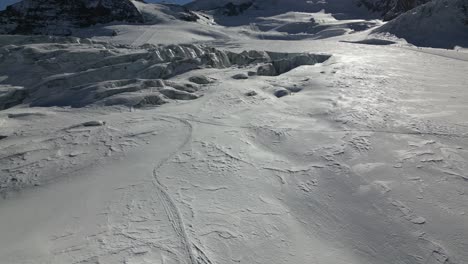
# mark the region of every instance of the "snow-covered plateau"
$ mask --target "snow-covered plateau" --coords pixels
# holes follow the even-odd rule
[[[433,0],[386,23],[371,13],[365,18],[363,6],[354,6],[348,15],[338,5],[339,1],[292,1],[289,7],[281,0],[256,1],[261,8],[241,7],[247,0],[223,7],[238,13],[226,13],[217,6],[221,1],[199,0],[187,6],[148,4],[138,1],[88,1],[105,6],[133,4],[141,21],[98,23],[81,27],[73,7],[66,7],[74,22],[62,25],[66,17],[56,19],[51,4],[45,8],[54,19],[49,24],[26,28],[36,35],[0,35],[0,264],[286,264],[468,264],[468,52],[462,19],[465,0],[444,1]],[[427,23],[435,22],[454,32],[431,36]],[[39,4],[56,0],[26,1],[16,7]],[[16,26],[20,15],[15,13],[7,29]],[[311,9],[296,10],[305,5]]]

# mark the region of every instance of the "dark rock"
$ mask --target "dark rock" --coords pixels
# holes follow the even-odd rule
[[[195,84],[199,84],[203,85],[204,84],[208,84],[213,82],[212,79],[209,78],[205,76],[201,75],[197,76],[193,76],[189,78],[189,81],[195,83]]]
[[[237,16],[241,14],[251,7],[253,4],[253,2],[248,2],[236,5],[231,2],[227,4],[221,9],[223,14],[227,16]]]
[[[179,14],[179,19],[184,21],[191,22],[195,22],[199,20],[199,18],[195,13],[191,12],[186,12],[188,13],[183,13]]]
[[[82,126],[87,127],[103,126],[107,123],[103,121],[87,121],[89,122],[85,122],[81,124]]]
[[[27,92],[24,88],[20,87],[10,87],[12,86],[2,87],[0,85],[0,110],[2,110],[7,109],[20,104],[25,100],[27,96]]]
[[[246,74],[244,73],[240,73],[238,74],[237,74],[231,77],[234,79],[239,80],[244,80],[249,78],[250,77]]]
[[[246,93],[245,94],[245,95],[250,97],[258,95],[257,94],[257,92],[255,91],[250,91]]]
[[[168,9],[176,15],[173,16],[178,19],[184,21],[191,22],[195,22],[199,20],[200,18],[198,15],[186,7],[175,4],[163,4],[164,6],[170,8]]]
[[[278,89],[274,92],[274,95],[279,98],[289,95],[290,95],[290,91],[284,88],[280,88]]]
[[[277,74],[275,67],[270,63],[263,65],[258,67],[257,72],[258,75],[261,76],[276,76]]]

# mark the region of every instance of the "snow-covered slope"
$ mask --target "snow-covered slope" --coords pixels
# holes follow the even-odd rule
[[[189,22],[194,22],[200,19],[200,16],[184,7],[179,5],[167,4],[151,4],[145,3],[140,1],[132,0],[132,2],[140,12],[143,16],[144,21],[148,24],[161,23],[173,22],[174,19]]]
[[[186,12],[182,7],[132,2],[149,24],[112,23],[80,29],[76,33],[87,37],[0,35],[0,264],[395,264],[468,264],[468,88],[468,51],[421,48],[395,44],[396,38],[378,39],[369,27],[383,23],[378,20],[346,19],[338,13],[302,12],[307,10],[250,9],[238,16],[219,15],[236,22],[238,26],[225,26],[212,22],[217,12],[193,12],[200,17],[197,22],[182,21],[177,15]]]
[[[468,63],[460,53],[442,50],[437,56],[394,46],[373,46],[328,40],[276,41],[239,39],[202,49],[213,63],[226,62],[224,54],[232,52],[238,64],[231,67],[201,67],[158,82],[155,78],[167,64],[156,62],[159,54],[180,66],[182,61],[176,58],[196,55],[198,44],[165,46],[144,45],[137,48],[70,38],[3,36],[1,42],[0,86],[10,90],[36,86],[26,94],[31,101],[50,102],[52,106],[30,107],[25,103],[0,111],[0,186],[8,195],[0,200],[0,264],[122,263],[137,264],[157,263],[178,264],[217,263],[377,264],[400,263],[423,264],[467,264],[468,218],[467,172],[468,148],[466,71]],[[140,100],[147,95],[172,94],[198,86],[194,100],[167,99],[169,103],[154,107],[158,100]],[[277,77],[276,70],[313,60],[303,54],[329,53],[334,55],[327,62],[296,68]],[[51,102],[61,97],[71,102],[95,102],[80,108],[59,107]],[[276,62],[271,65],[264,61],[267,55]],[[267,48],[276,52],[260,52]]]
[[[189,8],[205,10],[213,19],[219,25],[231,28],[236,28],[250,38],[275,39],[321,39],[333,37],[366,30],[381,23],[373,18],[375,14],[364,8],[357,5],[354,0],[349,1],[335,0],[314,2],[314,1],[295,0],[291,1],[281,0],[234,1],[234,3],[223,1],[195,1],[187,5]]]
[[[468,0],[434,0],[426,4],[418,7],[404,14],[375,30],[375,32],[384,33],[388,32],[406,40],[410,43],[419,46],[423,46],[443,48],[448,48],[452,49],[456,46],[468,47]]]

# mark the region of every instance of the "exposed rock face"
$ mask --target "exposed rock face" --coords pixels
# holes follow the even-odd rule
[[[0,110],[3,110],[19,104],[26,98],[27,94],[25,90],[21,87],[16,87],[0,85]]]
[[[253,4],[253,2],[249,2],[238,4],[234,4],[231,2],[227,4],[221,9],[223,10],[223,14],[229,16],[234,16],[238,15],[242,13],[246,10],[250,8]]]
[[[143,23],[143,17],[139,11],[130,0],[25,0],[8,7],[5,11],[0,12],[0,34],[38,34],[61,35],[70,35],[74,28],[85,27],[100,23],[108,23],[114,21],[122,21],[136,23]]]
[[[186,7],[172,4],[166,4],[166,6],[170,9],[175,13],[176,13],[176,17],[180,20],[186,21],[189,22],[195,22],[199,20],[200,18],[198,15],[187,8]]]
[[[406,12],[430,1],[431,0],[360,0],[360,4],[364,5],[366,7],[370,10],[374,12],[378,12],[382,14],[383,19],[386,21],[391,20]]]

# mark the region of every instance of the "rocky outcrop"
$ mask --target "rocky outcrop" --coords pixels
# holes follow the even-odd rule
[[[23,87],[19,87],[0,85],[0,110],[4,110],[22,103],[25,98],[26,98],[27,94],[25,90]]]
[[[189,22],[195,22],[199,20],[200,18],[197,14],[193,12],[189,9],[183,6],[172,4],[166,4],[165,7],[166,5],[170,11],[171,9],[171,11],[177,19]]]
[[[234,4],[231,2],[227,4],[220,10],[222,11],[224,15],[231,16],[236,16],[242,13],[251,7],[252,7],[253,3],[254,2],[249,2],[238,4]]]
[[[107,23],[115,21],[121,21],[135,23],[144,23],[142,15],[133,3],[129,0],[25,0],[8,7],[5,11],[0,12],[0,34],[37,34],[60,35],[71,35],[74,28],[78,28],[85,27],[101,23]]]

